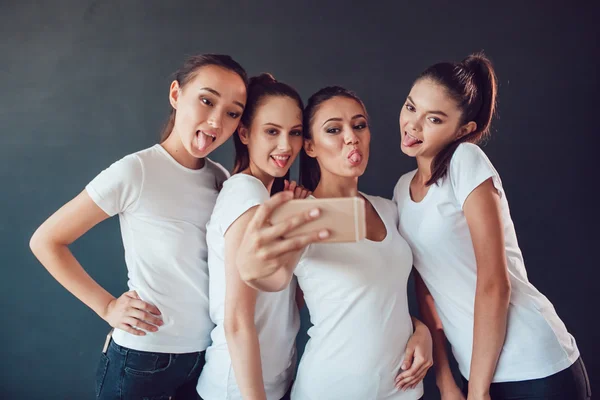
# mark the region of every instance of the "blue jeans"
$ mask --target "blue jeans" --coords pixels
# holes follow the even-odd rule
[[[566,369],[550,376],[544,378],[514,382],[492,383],[490,387],[490,395],[492,400],[584,400],[591,399],[591,390],[586,370],[580,357],[573,365]],[[463,393],[466,397],[468,390],[468,382],[463,376]]]
[[[170,399],[185,400],[192,399],[196,400],[201,399],[196,390],[197,381],[205,362],[205,352],[199,352],[180,354],[157,353],[134,350],[120,346],[111,340],[106,353],[102,353],[96,375],[96,399],[143,400],[166,400]]]

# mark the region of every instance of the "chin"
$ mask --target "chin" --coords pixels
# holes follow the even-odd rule
[[[278,170],[280,171],[273,171],[269,172],[270,175],[275,178],[284,178],[288,171],[282,171]]]
[[[401,149],[402,153],[410,157],[414,157],[417,155],[412,152],[410,148],[406,148],[406,147],[401,145]]]

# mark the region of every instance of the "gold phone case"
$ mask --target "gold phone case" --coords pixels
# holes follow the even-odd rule
[[[271,217],[271,223],[275,224],[290,218],[300,213],[309,211],[315,208],[320,209],[321,214],[317,219],[309,222],[295,229],[286,235],[286,237],[293,237],[298,235],[325,229],[329,230],[330,236],[321,242],[331,242],[335,243],[352,242],[360,241],[366,237],[366,229],[365,200],[360,197],[350,197],[348,198],[312,198],[291,200],[277,208],[273,213]]]

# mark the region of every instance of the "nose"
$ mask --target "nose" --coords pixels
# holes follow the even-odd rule
[[[283,133],[279,135],[277,145],[278,150],[283,151],[290,151],[291,149],[290,136],[287,134]]]
[[[407,126],[408,131],[409,130],[415,132],[421,131],[422,125],[420,118],[415,118],[417,117],[410,118],[409,116]]]
[[[349,145],[358,144],[359,142],[359,138],[357,134],[355,133],[353,129],[346,129],[344,133],[344,140],[345,144]]]
[[[217,130],[221,128],[222,114],[220,111],[214,110],[209,116],[207,120],[207,122],[212,128]]]

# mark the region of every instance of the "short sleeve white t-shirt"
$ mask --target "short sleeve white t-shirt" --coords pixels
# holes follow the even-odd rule
[[[413,390],[399,391],[394,386],[394,380],[400,369],[407,343],[413,332],[413,326],[407,302],[407,282],[412,266],[412,255],[408,245],[397,231],[397,209],[390,200],[362,194],[373,206],[381,218],[387,231],[386,237],[380,242],[364,239],[356,243],[323,243],[310,245],[303,255],[295,271],[308,308],[313,326],[307,331],[310,337],[301,360],[292,392],[292,400],[311,400],[334,399],[357,400],[373,399],[378,400],[410,400],[422,398],[423,392],[422,382]]]
[[[208,258],[210,282],[209,286],[210,316],[216,325],[211,334],[212,342],[206,352],[206,362],[197,386],[198,393],[205,399],[242,399],[241,394],[237,385],[224,330],[224,318],[226,285],[225,274],[225,233],[234,222],[247,211],[269,199],[270,195],[263,183],[255,177],[241,173],[232,176],[224,184],[207,227]],[[255,311],[255,322],[259,341],[264,385],[268,400],[278,400],[283,397],[290,385],[295,371],[295,341],[300,325],[299,314],[295,300],[296,284],[293,280],[285,290],[278,292],[257,292]]]
[[[206,228],[221,185],[228,176],[227,170],[206,158],[204,167],[198,170],[188,169],[177,162],[162,146],[158,145],[124,157],[103,171],[86,186],[86,191],[95,203],[111,217],[118,213],[128,273],[128,285],[130,290],[136,290],[141,299],[156,306],[161,312],[164,323],[156,332],[147,332],[145,336],[136,336],[115,328],[113,335],[114,342],[122,346],[141,351],[168,353],[185,353],[205,350],[210,343],[210,332],[214,326],[209,316],[208,301],[208,278]]]
[[[475,144],[463,143],[456,150],[451,160],[447,176],[430,187],[422,202],[414,202],[410,195],[410,183],[415,174],[416,170],[402,176],[394,189],[394,196],[399,212],[399,231],[410,245],[414,255],[414,264],[432,295],[446,335],[451,345],[461,373],[465,378],[469,378],[473,339],[474,308],[477,274],[477,266],[470,232],[463,210],[464,203],[473,190],[490,178],[501,196],[501,210],[504,227],[505,248],[509,274],[512,287],[509,309],[506,338],[492,382],[519,381],[546,377],[567,368],[580,356],[574,338],[569,334],[550,301],[529,282],[506,198],[499,175],[483,151]]]

